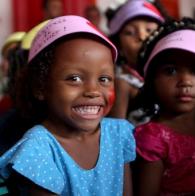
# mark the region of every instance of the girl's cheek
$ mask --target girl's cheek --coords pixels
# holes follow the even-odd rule
[[[110,107],[112,107],[114,103],[115,99],[115,92],[113,88],[109,93],[109,102],[108,103]]]
[[[114,103],[115,99],[115,92],[113,88],[111,91],[110,89],[110,92],[108,94],[108,104],[104,111],[104,115],[107,115],[112,107]]]

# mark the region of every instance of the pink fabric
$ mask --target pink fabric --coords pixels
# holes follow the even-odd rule
[[[193,30],[181,30],[174,32],[166,36],[159,41],[158,42],[152,51],[144,67],[144,75],[148,74],[147,73],[148,67],[154,57],[161,52],[168,49],[178,49],[185,50],[190,52],[195,53],[195,31]]]
[[[165,170],[163,176],[162,183],[162,187],[163,191],[168,193],[174,192],[179,193],[195,192],[195,136],[190,136],[182,134],[177,133],[172,129],[162,124],[153,122],[149,122],[149,123],[138,126],[135,131],[135,136],[137,147],[137,152],[141,157],[150,162],[162,159],[165,164]]]
[[[65,36],[76,33],[89,33],[94,35],[100,38],[107,43],[110,47],[112,52],[114,62],[116,60],[117,56],[117,50],[113,43],[89,21],[86,19],[82,17],[74,15],[65,15],[67,16],[63,16],[52,19],[38,32],[32,43],[31,49],[30,49],[28,62],[30,62],[35,56],[52,43],[58,39]]]

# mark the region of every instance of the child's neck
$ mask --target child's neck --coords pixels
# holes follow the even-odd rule
[[[96,133],[99,129],[99,127],[98,126],[96,130],[88,131],[87,131],[76,129],[72,127],[65,126],[65,124],[61,124],[59,121],[59,123],[54,120],[50,121],[51,120],[46,120],[42,123],[56,138],[60,139],[59,138],[63,139],[61,140],[65,139],[78,138],[78,140],[85,140],[85,138],[87,138]]]
[[[158,117],[155,121],[156,121],[160,123],[164,124],[172,128],[177,132],[188,135],[192,135],[195,136],[195,111],[184,114],[176,115],[172,115],[169,113],[165,113],[161,112]]]
[[[84,131],[70,131],[70,129],[62,129],[62,127],[57,126],[52,123],[48,121],[44,121],[42,124],[49,130],[73,160],[82,168],[88,170],[94,168],[97,163],[100,152],[99,153],[100,147],[100,128],[98,128],[94,131],[89,133]]]

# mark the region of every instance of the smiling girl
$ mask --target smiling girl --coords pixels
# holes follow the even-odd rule
[[[132,132],[133,126],[125,120],[120,120],[108,118],[103,118],[111,109],[114,99],[114,62],[117,56],[117,52],[115,46],[86,19],[78,16],[62,16],[49,21],[45,27],[41,29],[35,38],[30,50],[28,64],[25,76],[21,84],[23,88],[19,93],[20,97],[18,100],[25,115],[36,117],[35,126],[28,130],[20,141],[0,158],[1,175],[5,178],[12,177],[22,188],[22,192],[28,195],[34,195],[39,196],[48,195],[83,195],[112,196],[113,194],[122,195],[132,195],[130,162],[135,159],[135,143]]]

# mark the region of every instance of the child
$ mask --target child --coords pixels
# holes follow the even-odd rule
[[[37,117],[38,124],[28,131],[20,141],[10,150],[5,153],[0,159],[0,172],[2,176],[6,178],[12,174],[22,185],[23,191],[27,191],[27,195],[31,194],[36,196],[43,195],[89,195],[106,196],[115,194],[120,195],[132,195],[131,178],[131,174],[129,162],[135,159],[135,144],[132,133],[133,126],[125,120],[121,120],[108,118],[103,118],[109,111],[112,106],[114,98],[114,61],[118,55],[115,46],[86,19],[78,16],[63,16],[51,20],[41,29],[35,38],[29,53],[29,63],[27,72],[26,81],[22,83],[26,90],[27,94],[21,94],[20,100],[26,116],[26,108],[33,117]]]
[[[96,5],[90,5],[86,7],[84,11],[85,18],[86,18],[91,22],[99,29],[102,29],[100,28],[101,18],[101,13],[99,9]]]
[[[47,24],[48,20],[38,24],[25,34],[22,39],[20,45],[15,48],[11,49],[10,48],[9,54],[7,57],[7,59],[9,63],[8,76],[8,80],[6,96],[9,98],[11,105],[10,103],[10,108],[7,108],[7,109],[0,118],[0,155],[1,155],[17,142],[22,136],[26,130],[32,127],[31,120],[29,123],[28,118],[27,118],[21,114],[19,108],[16,108],[15,105],[17,89],[16,88],[16,84],[21,71],[23,67],[27,65],[28,58],[28,54],[32,43],[32,41],[39,30],[46,24]]]
[[[164,22],[164,18],[157,8],[152,4],[145,0],[128,0],[125,4],[118,8],[114,16],[110,16],[113,14],[112,11],[108,11],[107,14],[108,18],[110,18],[109,27],[110,33],[110,37],[117,47],[119,51],[119,56],[117,60],[116,79],[116,101],[112,110],[110,114],[112,116],[123,118],[129,118],[130,121],[136,124],[139,123],[140,120],[133,117],[129,115],[131,110],[134,105],[134,101],[140,89],[143,85],[144,81],[142,77],[137,73],[136,68],[137,55],[140,48],[143,42],[158,26]],[[140,110],[135,113],[140,113]],[[140,114],[136,117],[139,118]]]
[[[46,20],[61,16],[64,14],[64,1],[62,0],[43,0],[42,6],[43,14],[43,20]]]
[[[5,41],[4,46],[3,44],[1,55],[2,53],[2,59],[0,65],[0,117],[12,107],[12,103],[8,95],[7,96],[9,77],[10,63],[8,58],[12,50],[13,50],[18,47],[21,43],[22,40],[26,33],[22,31],[18,31],[20,32],[15,32],[8,36],[8,37]]]
[[[144,125],[141,125],[136,128],[135,135],[137,146],[137,152],[139,156],[138,161],[141,166],[137,169],[140,173],[139,184],[138,188],[140,196],[152,196],[160,195],[164,196],[195,195],[195,123],[194,119],[195,115],[195,30],[195,22],[191,19],[185,18],[180,21],[175,21],[165,24],[152,34],[148,39],[140,55],[140,66],[145,78],[144,91],[144,108],[154,112],[154,116],[152,120]],[[155,110],[155,105],[158,105],[158,110]]]

